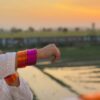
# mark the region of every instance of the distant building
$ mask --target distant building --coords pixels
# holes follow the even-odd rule
[[[96,25],[93,21],[91,28],[92,26],[91,31],[91,35],[95,35],[96,33]]]

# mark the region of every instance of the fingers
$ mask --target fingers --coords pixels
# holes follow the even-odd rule
[[[40,59],[48,59],[52,62],[56,62],[55,61],[60,59],[61,56],[59,48],[54,44],[50,44],[40,49],[37,49],[37,58]]]
[[[52,56],[48,59],[52,62],[50,63],[54,63],[56,58],[55,55],[51,55]]]
[[[57,47],[56,50],[56,60],[59,60],[61,58],[61,54],[59,49]]]
[[[61,58],[61,54],[59,49],[55,44],[51,44],[53,49],[52,50],[53,53],[52,58],[52,62],[56,62],[55,61],[60,59]]]

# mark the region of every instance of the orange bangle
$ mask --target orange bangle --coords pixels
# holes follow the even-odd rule
[[[7,84],[11,84],[15,82],[19,76],[17,72],[16,73],[6,77],[5,80],[7,83]]]
[[[17,52],[17,60],[18,68],[21,68],[26,66],[27,64],[27,50],[23,50],[25,51],[21,51]]]

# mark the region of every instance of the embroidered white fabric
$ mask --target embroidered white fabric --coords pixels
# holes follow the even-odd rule
[[[14,52],[10,52],[12,53],[8,52],[10,53],[0,54],[0,79],[4,78],[5,77],[14,73],[15,73],[15,65],[16,53]]]
[[[14,87],[8,86],[4,80],[2,78],[0,81],[0,100],[33,100],[33,95],[28,85],[25,80],[24,81],[21,77],[20,80],[20,86],[18,87]]]

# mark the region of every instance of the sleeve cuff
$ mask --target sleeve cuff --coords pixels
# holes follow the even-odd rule
[[[14,98],[17,98],[21,100],[33,100],[33,96],[32,92],[29,87],[27,83],[24,79],[20,78],[19,77],[20,83],[20,85],[18,87],[14,86],[8,86],[8,87],[10,90],[11,96],[12,94]]]
[[[14,52],[10,53],[2,54],[0,56],[0,78],[3,78],[14,73],[15,73],[15,67],[16,59],[15,61],[16,57],[16,53]]]

